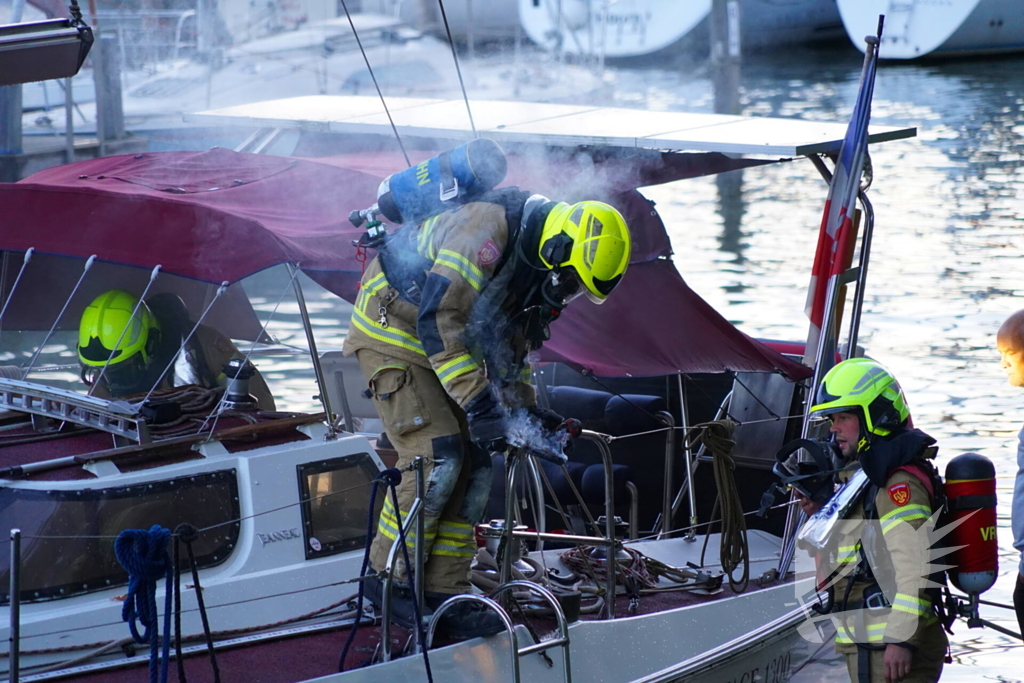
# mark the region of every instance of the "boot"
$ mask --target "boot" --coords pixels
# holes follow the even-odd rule
[[[466,640],[478,637],[489,637],[505,630],[505,625],[496,612],[477,602],[462,601],[447,609],[442,615],[436,629],[436,634],[451,640]],[[432,613],[438,609],[442,603],[453,596],[452,594],[428,593],[424,596],[427,608]]]
[[[395,582],[392,589],[391,610],[391,619],[408,630],[416,631],[416,619],[412,592],[408,585]],[[375,576],[364,579],[364,594],[378,612],[382,614],[383,604],[384,582]],[[425,606],[421,606],[421,616],[425,624],[429,619],[432,610]]]

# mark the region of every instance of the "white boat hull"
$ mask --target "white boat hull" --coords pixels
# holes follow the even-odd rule
[[[805,641],[796,628],[807,619],[802,608],[794,607],[796,586],[790,584],[690,607],[612,621],[580,622],[569,627],[572,680],[594,683],[721,683],[737,681],[783,682],[820,651],[831,651],[830,644]],[[430,652],[433,679],[453,683],[513,683],[509,640],[500,634],[487,640],[478,639]],[[384,680],[417,683],[427,681],[421,657],[415,656],[348,672],[315,679],[318,683],[370,683]],[[561,648],[547,650],[554,665],[550,667],[539,655],[528,655],[520,659],[521,680],[537,683],[563,682]],[[530,636],[522,629],[518,632],[520,648],[531,643]],[[773,620],[765,615],[781,615]]]
[[[671,47],[684,40],[706,43],[712,0],[620,0],[616,3],[597,0],[520,0],[519,13],[524,29],[531,40],[549,50],[558,49],[572,54],[601,55],[611,58],[635,57],[650,54]],[[757,49],[842,38],[842,23],[834,0],[739,0],[742,46]]]
[[[836,0],[848,35],[861,51],[865,50],[864,36],[876,34],[878,15],[885,13],[886,17],[879,57],[885,59],[913,59],[928,56],[938,57],[963,56],[1024,50],[1024,0],[947,0],[941,4],[914,0],[898,3],[887,0]]]

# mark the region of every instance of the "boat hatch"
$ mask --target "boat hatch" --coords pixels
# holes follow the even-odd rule
[[[847,126],[843,124],[814,122],[796,119],[750,117],[520,102],[473,100],[472,111],[478,133],[501,143],[536,143],[554,146],[598,145],[678,151],[702,151],[744,155],[799,156],[839,151]],[[393,135],[390,123],[376,96],[308,96],[248,104],[186,115],[185,121],[210,125],[236,125],[310,129],[338,133]],[[462,100],[388,97],[388,108],[400,135],[470,140],[474,135]],[[874,143],[916,136],[916,129],[872,126],[868,142]]]
[[[364,547],[367,542],[367,512],[371,490],[369,485],[378,474],[378,467],[369,454],[361,453],[328,460],[306,463],[298,466],[298,473],[306,559],[314,559]],[[377,496],[376,511],[372,518],[376,520],[383,503],[383,496]]]
[[[0,529],[20,528],[22,533],[21,601],[36,601],[62,598],[128,584],[128,576],[116,560],[113,548],[116,536],[126,528],[148,528],[155,524],[173,529],[180,523],[190,523],[202,531],[193,546],[199,568],[222,564],[230,556],[238,541],[240,513],[236,469],[217,471],[134,485],[94,489],[39,490],[16,487],[0,487]],[[9,604],[9,544],[0,544],[0,603]]]

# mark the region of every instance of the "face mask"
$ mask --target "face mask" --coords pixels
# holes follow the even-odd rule
[[[572,268],[565,268],[558,272],[552,271],[542,286],[542,292],[545,302],[552,307],[562,309],[583,293],[579,280]]]

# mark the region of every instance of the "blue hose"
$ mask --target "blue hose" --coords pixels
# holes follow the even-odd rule
[[[138,530],[123,530],[116,539],[114,546],[115,557],[129,575],[128,591],[122,610],[122,619],[128,623],[133,638],[137,643],[150,645],[150,683],[166,683],[168,673],[173,566],[168,551],[168,545],[171,535],[170,530],[154,524],[148,531]],[[161,660],[158,615],[156,600],[156,584],[161,578],[165,580],[166,594],[164,616],[164,635]],[[145,629],[140,635],[136,622]]]

